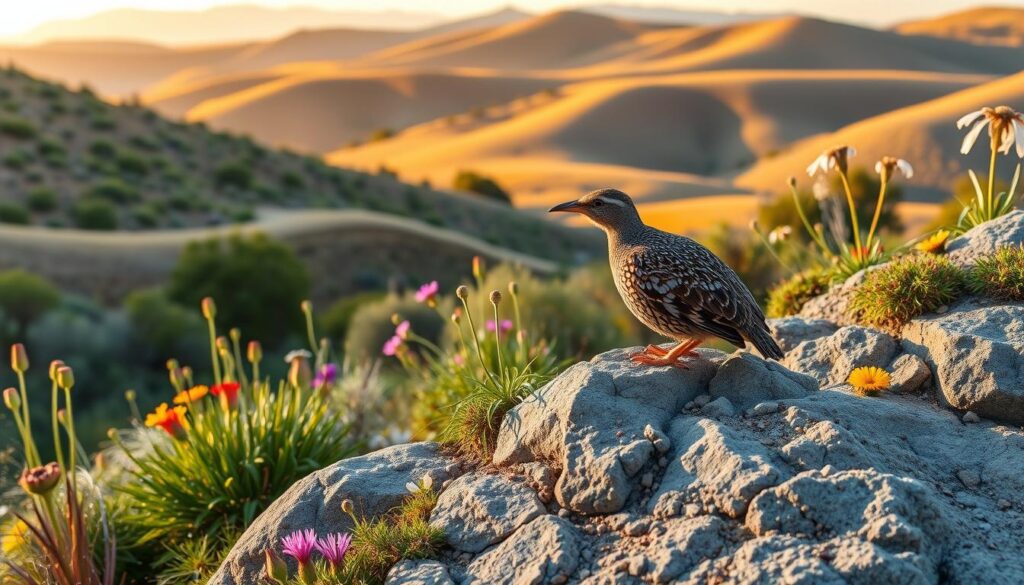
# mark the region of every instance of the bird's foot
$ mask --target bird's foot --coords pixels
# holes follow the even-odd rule
[[[684,370],[689,369],[688,366],[679,359],[680,356],[672,356],[665,350],[661,355],[652,355],[646,352],[639,352],[631,355],[630,360],[637,364],[658,367],[664,367],[669,366]]]
[[[662,357],[668,355],[671,350],[657,345],[650,344],[649,343],[641,354],[634,354],[638,355],[644,354],[656,357]],[[700,357],[696,351],[692,350],[689,350],[684,353],[680,354],[679,357]]]

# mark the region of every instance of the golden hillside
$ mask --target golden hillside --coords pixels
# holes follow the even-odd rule
[[[996,7],[992,6],[970,9],[935,18],[903,23],[894,28],[900,33],[910,35],[922,35],[959,40],[972,43],[998,45],[1018,47],[1024,44],[1024,9],[1011,7]]]

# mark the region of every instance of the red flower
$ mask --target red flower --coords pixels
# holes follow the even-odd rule
[[[227,381],[220,384],[212,386],[210,391],[212,395],[219,397],[223,394],[226,402],[229,407],[233,407],[237,401],[237,396],[241,385],[237,382]]]
[[[176,439],[183,440],[187,437],[187,432],[190,426],[186,417],[186,407],[180,405],[169,409],[167,403],[162,403],[156,408],[154,412],[147,415],[145,422],[146,427],[155,427],[159,426]]]

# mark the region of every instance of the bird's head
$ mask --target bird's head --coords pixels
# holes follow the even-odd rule
[[[637,209],[629,196],[617,189],[602,189],[591,192],[576,200],[563,203],[552,207],[548,212],[569,212],[580,213],[603,229],[616,231],[642,225]]]

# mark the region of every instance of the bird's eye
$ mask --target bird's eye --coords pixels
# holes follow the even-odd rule
[[[595,207],[599,207],[603,205],[603,202],[599,199],[597,199],[593,201],[592,205]]]

